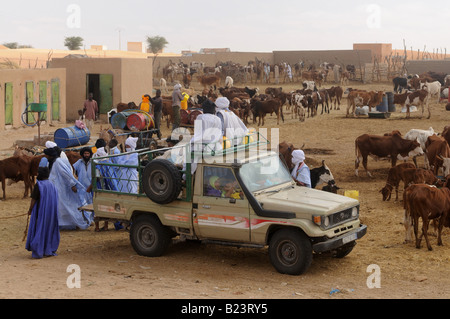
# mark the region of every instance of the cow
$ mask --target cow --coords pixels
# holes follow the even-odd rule
[[[258,126],[261,126],[261,121],[264,127],[264,120],[267,113],[273,114],[274,112],[277,116],[277,125],[279,125],[280,116],[284,123],[284,118],[282,106],[280,100],[276,99],[271,99],[264,101],[254,100],[252,104],[253,119],[253,123],[256,123],[256,117],[259,117]]]
[[[417,140],[421,146],[424,152],[424,158],[425,168],[429,168],[428,160],[426,154],[426,143],[428,139],[428,137],[433,135],[435,134],[434,130],[431,126],[428,130],[414,129],[412,129],[406,133],[404,138],[410,140]],[[416,157],[414,157],[413,160],[416,166],[417,167],[418,167]]]
[[[438,104],[440,102],[440,98],[441,88],[442,86],[440,82],[439,81],[435,81],[430,83],[429,82],[421,83],[420,89],[424,89],[429,93],[429,97],[437,96],[437,100]]]
[[[443,132],[442,131],[441,135],[447,142],[450,146],[450,124],[449,126],[445,126]]]
[[[450,189],[446,187],[440,188],[424,184],[413,184],[406,189],[404,193],[404,207],[405,211],[404,216],[404,224],[406,232],[406,238],[405,242],[409,242],[411,239],[411,230],[414,229],[415,239],[415,245],[417,249],[421,249],[421,243],[422,237],[425,237],[428,250],[432,252],[432,247],[428,238],[428,228],[430,220],[438,220],[438,238],[437,243],[439,246],[443,246],[442,237],[442,230],[444,226],[449,227],[450,225],[449,215],[450,205]],[[422,219],[422,233],[419,237],[419,232],[418,228],[419,224],[419,219]]]
[[[392,190],[395,189],[396,193],[396,197],[395,201],[398,201],[398,188],[401,181],[403,181],[404,185],[404,190],[406,187],[405,181],[403,180],[403,176],[402,172],[407,169],[415,169],[414,164],[410,163],[402,163],[398,165],[389,169],[387,180],[385,185],[380,191],[383,201],[389,201],[391,198]]]
[[[252,98],[258,94],[259,90],[259,88],[251,89],[247,87],[245,87],[244,90],[248,95],[249,93],[250,98]]]
[[[286,141],[279,143],[279,155],[282,162],[286,164],[287,169],[291,172],[295,165],[293,165],[292,160],[292,152],[297,149],[295,147],[292,143],[284,142]]]
[[[393,104],[395,105],[399,105],[403,108],[404,107],[408,96],[411,92],[410,91],[406,91],[403,93],[394,94],[393,100]]]
[[[220,86],[220,77],[216,75],[204,75],[202,76],[198,76],[197,78],[199,82],[204,88],[205,89],[209,89],[214,86],[214,90],[217,90],[217,87]]]
[[[428,109],[428,115],[427,119],[430,119],[431,115],[431,113],[429,105],[429,96],[428,91],[424,89],[422,89],[409,93],[405,102],[405,105],[407,109],[406,116],[406,118],[410,118],[410,106],[414,105],[417,107],[421,106],[422,108],[422,116],[423,118],[424,110],[424,106],[426,105]]]
[[[353,90],[349,92],[347,99],[348,101],[346,116],[348,118],[350,108],[352,109],[352,113],[355,118],[356,116],[355,112],[356,110],[356,106],[363,106],[367,105],[370,109],[379,105],[382,101],[383,96],[385,95],[383,91],[376,92],[372,91],[368,92],[356,90]]]
[[[430,168],[432,168],[436,176],[438,173],[440,168],[442,167],[444,171],[444,176],[450,175],[450,148],[446,140],[442,137],[435,135],[431,135],[433,136],[428,137],[426,144],[425,144],[427,160]]]
[[[309,90],[308,89],[312,91],[316,91],[317,89],[316,85],[314,81],[303,81],[302,85],[305,90]]]
[[[23,198],[27,198],[30,191],[31,195],[32,189],[32,180],[30,175],[31,167],[31,157],[23,155],[21,156],[16,156],[10,157],[0,161],[0,179],[2,183],[3,200],[6,200],[6,179],[11,179],[15,181],[23,180],[25,185],[25,190]]]
[[[225,80],[225,88],[229,88],[233,87],[234,83],[234,81],[232,77],[231,76],[227,76]]]
[[[394,88],[394,92],[400,94],[402,93],[403,89],[407,89],[408,87],[408,79],[406,78],[399,77],[395,77],[393,80]]]
[[[371,155],[382,158],[391,157],[391,166],[395,168],[397,160],[405,160],[411,157],[422,155],[423,151],[418,142],[404,139],[398,133],[394,133],[389,136],[381,136],[365,134],[358,137],[355,141],[355,151],[356,155],[355,166],[355,170],[356,176],[359,176],[358,172],[358,168],[361,161],[362,160],[365,170],[368,176],[373,177],[367,167],[367,159],[369,155]]]
[[[327,165],[325,164],[325,160],[322,161],[322,166],[315,168],[314,168],[310,170],[311,183],[311,188],[316,188],[316,186],[318,186],[322,184],[327,184],[335,185],[335,182],[334,177]]]
[[[330,103],[332,104],[334,99],[334,110],[340,110],[341,101],[343,96],[343,89],[339,86],[333,86],[332,88],[326,89],[330,98]]]
[[[160,88],[163,93],[169,94],[169,92],[167,86],[167,82],[164,78],[160,78]]]

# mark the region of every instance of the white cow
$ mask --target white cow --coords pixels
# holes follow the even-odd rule
[[[163,78],[161,78],[160,81],[160,88],[162,92],[168,94],[169,92],[167,86],[167,81]]]
[[[412,129],[408,132],[406,134],[404,138],[408,140],[416,140],[420,145],[424,152],[424,158],[425,168],[428,169],[430,168],[427,155],[426,152],[426,147],[425,145],[427,141],[428,137],[434,135],[435,133],[434,129],[431,126],[428,130],[414,129]],[[417,167],[418,167],[416,159],[414,156],[413,160],[416,166]]]
[[[316,87],[316,85],[314,81],[303,81],[303,85],[304,89],[309,90],[315,91]]]
[[[227,76],[225,82],[225,86],[226,88],[230,88],[233,87],[234,83],[234,81],[232,77],[231,76]]]
[[[430,83],[429,82],[421,83],[421,89],[424,89],[428,91],[430,97],[437,95],[438,103],[440,102],[441,88],[442,86],[440,82],[439,81],[435,81]]]

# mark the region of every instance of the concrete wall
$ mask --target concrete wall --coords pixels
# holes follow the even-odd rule
[[[51,114],[52,102],[51,81],[55,80],[59,81],[59,86],[60,90],[59,95],[60,104],[59,115],[59,122],[66,123],[66,69],[54,68],[56,69],[26,69],[0,70],[0,131],[5,130],[8,126],[5,125],[5,84],[9,82],[13,82],[13,122],[12,127],[19,127],[24,126],[21,117],[26,107],[26,82],[32,81],[34,84],[34,91],[33,98],[35,103],[39,103],[39,89],[40,81],[47,81],[47,122],[52,123]]]
[[[356,50],[370,50],[372,53],[372,62],[375,60],[373,60],[376,56],[378,59],[378,61],[383,61],[385,57],[390,55],[392,52],[392,44],[384,43],[357,43],[353,44],[353,49]]]
[[[419,74],[430,71],[442,73],[450,74],[450,60],[413,60],[411,61],[407,61],[406,66],[409,74]]]
[[[87,96],[87,74],[112,74],[113,78],[113,85],[112,90],[113,102],[110,108],[115,108],[118,103],[126,103],[134,101],[138,105],[142,99],[142,95],[147,93],[151,94],[152,90],[152,67],[150,59],[107,58],[92,58],[70,59],[59,58],[61,59],[53,59],[49,64],[49,68],[65,68],[67,71],[67,120],[76,120],[78,117],[78,110],[82,108]],[[106,117],[102,116],[103,121]]]
[[[362,65],[372,62],[371,51],[369,50],[358,51],[354,50],[326,50],[324,51],[274,51],[274,63],[286,62],[292,64],[292,65],[301,61],[305,62],[305,66],[309,66],[311,64],[315,64],[317,68],[322,62],[342,64],[344,65],[353,64],[358,68],[360,61]]]

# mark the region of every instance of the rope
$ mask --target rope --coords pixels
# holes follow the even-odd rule
[[[27,218],[27,224],[25,229],[24,234],[22,241],[23,243],[27,237],[28,232],[29,220],[30,216],[27,212],[28,217]]]
[[[24,214],[15,216],[7,217],[0,217],[0,220],[3,220],[16,218],[21,217],[29,214],[28,213]]]

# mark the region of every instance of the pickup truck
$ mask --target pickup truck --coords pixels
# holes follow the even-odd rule
[[[278,272],[293,275],[303,274],[311,265],[313,254],[331,252],[335,257],[342,258],[350,253],[358,240],[366,234],[367,227],[359,221],[360,205],[358,200],[319,190],[297,186],[278,154],[261,146],[270,143],[259,135],[254,139],[233,147],[224,143],[224,149],[217,151],[203,151],[196,161],[188,161],[181,167],[173,163],[174,156],[160,158],[163,152],[183,152],[193,159],[195,155],[188,144],[178,147],[156,150],[137,151],[139,162],[136,166],[114,164],[113,156],[93,159],[93,203],[90,208],[98,220],[120,221],[129,227],[131,244],[137,254],[152,257],[161,256],[172,242],[172,237],[181,236],[190,240],[241,247],[268,248],[269,261]],[[126,187],[133,182],[136,187]],[[129,174],[130,170],[134,170],[135,174]]]

